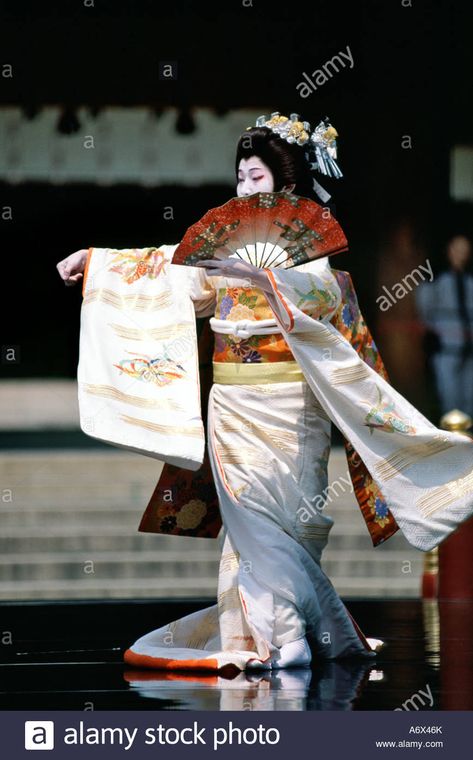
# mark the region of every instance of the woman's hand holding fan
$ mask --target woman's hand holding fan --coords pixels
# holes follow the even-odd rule
[[[250,287],[256,287],[265,290],[271,290],[267,277],[265,272],[246,261],[236,258],[229,258],[227,259],[208,259],[199,261],[194,265],[207,269],[207,276],[213,276],[232,277],[247,280]]]

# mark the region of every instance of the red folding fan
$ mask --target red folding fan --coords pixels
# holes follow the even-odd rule
[[[225,259],[234,254],[260,268],[282,266],[286,268],[298,265],[310,260],[347,251],[347,240],[341,227],[327,209],[308,199],[285,192],[260,192],[243,198],[234,198],[223,205],[210,210],[195,224],[189,228],[175,252],[172,260],[173,264],[195,265],[199,261],[209,259]]]

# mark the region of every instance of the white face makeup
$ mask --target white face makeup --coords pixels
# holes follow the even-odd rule
[[[255,155],[247,159],[241,159],[239,166],[238,173],[237,196],[240,197],[248,196],[258,192],[274,192],[274,181],[273,176],[270,170],[264,162]]]

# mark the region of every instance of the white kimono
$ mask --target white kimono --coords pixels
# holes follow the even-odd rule
[[[285,382],[215,382],[210,391],[208,413],[208,449],[224,527],[224,539],[219,571],[217,604],[143,635],[125,651],[125,662],[136,667],[222,669],[228,666],[243,670],[250,659],[276,659],[281,645],[307,635],[319,658],[330,659],[352,655],[373,656],[375,650],[356,625],[319,564],[333,522],[321,506],[321,495],[326,493],[331,419],[353,445],[382,491],[398,525],[410,543],[423,551],[437,545],[473,511],[473,441],[462,435],[437,429],[361,358],[329,320],[340,304],[340,290],[326,258],[292,269],[266,270],[273,292],[265,294],[275,317],[275,332],[282,332],[303,374]],[[152,384],[153,398],[135,400],[139,391],[125,393],[103,364],[98,384],[119,390],[110,396],[113,442],[174,462],[178,437],[131,439],[123,409],[129,403],[141,404],[141,422],[132,427],[160,433],[162,424],[172,424],[163,409],[169,399],[187,400],[178,423],[185,428],[199,425],[193,394],[183,390],[194,383],[189,373],[173,379],[162,388]],[[179,298],[188,305],[166,312],[164,320],[169,331],[171,313],[175,330],[183,320],[189,325],[189,298],[199,317],[214,313],[216,288],[246,284],[234,278],[208,277],[203,269],[165,264],[153,285],[155,294],[171,292],[179,276]],[[80,365],[96,372],[99,360],[91,361],[91,316],[86,317],[89,283],[85,283]],[[113,290],[120,285],[102,262],[98,272],[92,265],[93,287],[114,281]],[[116,301],[94,315],[96,330],[108,324],[107,310],[119,308],[125,316],[123,302]],[[134,275],[120,288],[149,289],[150,285]],[[196,344],[192,350],[179,361],[182,370],[195,366]],[[200,452],[186,450],[190,469],[194,468]],[[161,417],[147,426],[150,409],[161,408]],[[169,397],[169,385],[182,388],[179,397]],[[234,331],[265,328],[246,322]],[[169,263],[174,246],[160,248]],[[98,248],[105,260],[118,252]],[[124,323],[116,333],[130,340]],[[156,310],[152,316],[159,331],[161,314]],[[87,380],[79,371],[81,394]],[[255,370],[271,373],[266,364]],[[148,357],[157,353],[148,345]]]

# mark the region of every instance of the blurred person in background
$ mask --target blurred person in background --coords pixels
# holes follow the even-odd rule
[[[447,243],[446,251],[449,268],[436,277],[432,282],[422,283],[416,291],[416,304],[420,318],[426,329],[424,337],[424,347],[434,376],[434,380],[442,415],[456,408],[473,417],[473,275],[466,270],[471,259],[471,241],[464,235],[454,235]]]

